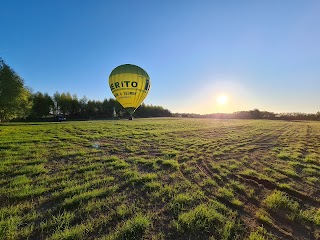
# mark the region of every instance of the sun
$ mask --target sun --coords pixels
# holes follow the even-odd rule
[[[225,95],[221,95],[217,97],[217,103],[220,105],[225,105],[228,101],[228,96]]]

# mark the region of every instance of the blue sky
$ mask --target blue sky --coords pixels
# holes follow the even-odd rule
[[[297,1],[291,0],[275,1],[211,1],[190,1],[186,0],[166,1],[121,1],[43,0],[35,1],[1,0],[0,5],[1,11],[0,56],[25,80],[25,84],[35,91],[48,92],[51,96],[56,91],[77,94],[80,99],[85,95],[88,99],[97,100],[113,97],[108,85],[109,74],[116,66],[127,63],[135,64],[145,69],[151,78],[152,88],[144,103],[163,106],[173,112],[208,113],[257,109],[278,112],[301,112],[314,113],[320,110],[320,1]],[[222,95],[227,96],[228,100],[225,104],[217,103],[217,98]]]

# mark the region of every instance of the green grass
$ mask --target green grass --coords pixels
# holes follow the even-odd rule
[[[206,204],[202,204],[185,213],[180,214],[175,224],[175,227],[179,233],[184,234],[191,236],[195,235],[200,232],[204,235],[211,234],[216,234],[215,231],[222,227],[226,220],[225,216],[218,212],[214,207],[205,205]]]
[[[286,209],[294,211],[295,210],[299,208],[299,206],[298,202],[291,200],[288,195],[280,191],[276,191],[278,190],[274,191],[263,201],[263,202],[265,206],[269,209],[276,211],[282,209]]]
[[[226,239],[271,239],[277,237],[286,238],[278,232],[285,232],[293,236],[298,232],[301,239],[317,239],[319,235],[320,215],[319,209],[320,149],[320,122],[295,122],[277,121],[189,119],[168,118],[164,119],[145,119],[105,121],[95,121],[52,123],[12,123],[0,124],[0,239]]]
[[[271,225],[273,221],[272,220],[270,216],[265,210],[261,209],[259,209],[256,213],[256,217],[261,221],[264,223]]]
[[[312,223],[316,226],[319,227],[320,225],[320,208],[311,207],[311,208],[304,210],[303,209],[300,213],[300,215],[302,219]]]
[[[298,202],[294,200],[293,200],[286,194],[280,191],[276,190],[277,191],[274,191],[268,196],[266,198],[263,202],[263,204],[266,208],[278,213],[285,212],[285,216],[289,219],[292,220],[296,220],[294,219],[299,218],[299,212],[300,206]]]
[[[248,236],[247,240],[269,240],[276,239],[276,238],[269,234],[268,233],[263,227],[258,227],[257,230],[254,231],[250,233],[249,238]]]
[[[193,206],[191,205],[195,202],[195,198],[191,195],[187,193],[181,193],[173,197],[171,204],[170,202],[170,204],[172,209],[174,213],[179,213],[184,210],[188,209],[188,207]]]
[[[114,233],[113,233],[105,238],[106,239],[122,240],[123,239],[141,239],[150,226],[151,224],[149,217],[141,214],[137,214],[137,215],[130,219],[118,225]]]

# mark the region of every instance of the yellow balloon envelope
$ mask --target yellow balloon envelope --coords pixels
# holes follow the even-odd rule
[[[109,77],[109,85],[112,92],[116,99],[125,109],[131,116],[134,112],[141,104],[146,97],[149,91],[151,86],[151,82],[149,76],[146,71],[139,67],[131,64],[125,64],[117,67],[112,71]]]

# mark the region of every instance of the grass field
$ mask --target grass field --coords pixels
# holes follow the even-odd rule
[[[13,123],[0,125],[0,239],[220,239],[320,239],[320,122],[299,122],[244,120],[174,119],[137,119],[133,121],[122,120],[51,123]]]

